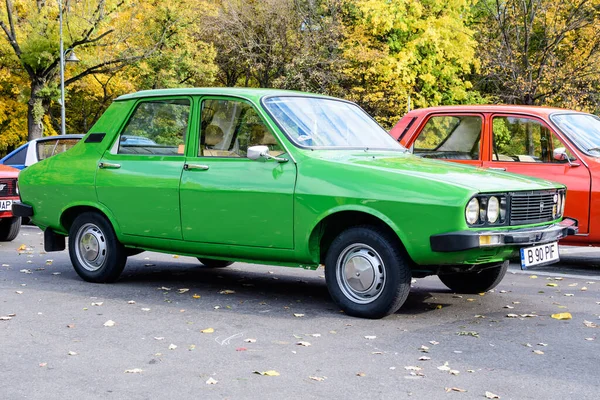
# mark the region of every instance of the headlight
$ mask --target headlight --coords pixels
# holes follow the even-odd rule
[[[561,193],[557,193],[559,194],[555,195],[555,213],[554,217],[556,218],[560,217],[560,216],[562,213],[561,208],[562,210],[562,195]]]
[[[559,197],[560,197],[561,201],[560,214],[562,216],[564,216],[564,213],[566,201],[566,193],[564,192],[562,192]]]
[[[487,219],[489,223],[496,223],[498,220],[499,215],[500,211],[500,203],[497,197],[493,196],[489,198],[487,206]]]
[[[479,208],[479,202],[477,198],[472,198],[469,202],[466,207],[465,214],[466,220],[468,224],[473,225],[477,223],[478,222],[480,209]]]

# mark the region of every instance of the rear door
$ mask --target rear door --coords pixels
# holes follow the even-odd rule
[[[179,196],[179,185],[185,159],[185,145],[191,118],[192,99],[185,97],[166,97],[154,99],[141,99],[136,105],[110,151],[106,152],[100,161],[96,179],[96,188],[99,201],[109,208],[116,219],[123,234],[170,239],[182,239]]]
[[[584,234],[589,232],[590,187],[591,181],[589,170],[568,148],[560,137],[552,128],[541,119],[529,116],[510,114],[493,114],[490,123],[489,157],[483,164],[487,167],[559,182],[568,187],[565,215],[579,220],[579,233]],[[567,153],[571,161],[555,159],[553,155],[553,150],[561,147],[567,149]]]

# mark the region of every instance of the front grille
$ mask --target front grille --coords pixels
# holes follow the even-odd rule
[[[16,186],[17,180],[15,179],[0,179],[0,197],[12,197],[17,196],[16,190]]]
[[[515,192],[510,194],[510,225],[520,225],[546,222],[554,220],[554,197],[558,191],[535,191],[531,192]]]

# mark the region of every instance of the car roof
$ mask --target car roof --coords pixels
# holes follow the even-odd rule
[[[224,95],[246,97],[251,97],[257,99],[266,96],[304,96],[309,97],[334,98],[318,94],[278,89],[254,88],[242,88],[220,87],[210,87],[208,88],[186,88],[164,89],[144,90],[120,96],[114,101],[121,101],[148,97],[186,95]]]
[[[415,109],[406,114],[415,116],[432,113],[441,112],[455,112],[459,113],[470,112],[476,112],[499,113],[505,112],[510,113],[522,113],[546,117],[554,113],[561,112],[586,114],[578,111],[560,108],[537,106],[515,105],[458,105],[454,106],[440,106],[416,109]]]

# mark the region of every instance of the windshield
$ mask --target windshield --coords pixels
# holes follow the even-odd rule
[[[305,97],[269,97],[264,100],[264,105],[290,139],[299,147],[317,148],[354,149],[356,148],[369,149],[406,150],[360,108],[354,104],[332,99]]]
[[[555,114],[551,116],[552,121],[565,133],[578,148],[590,155],[600,157],[600,119],[594,115],[586,114]]]

